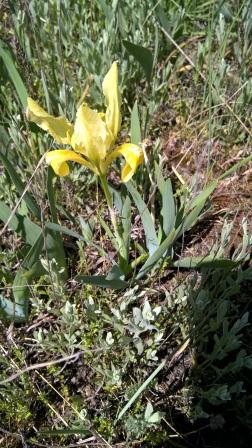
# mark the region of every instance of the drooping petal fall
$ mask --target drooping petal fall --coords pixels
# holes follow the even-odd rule
[[[35,122],[39,127],[46,131],[54,138],[57,143],[62,144],[70,144],[73,131],[73,126],[64,116],[58,117],[54,117],[46,112],[43,108],[40,107],[38,103],[29,97],[27,100],[28,105],[27,110],[27,116],[28,120]]]
[[[45,157],[46,162],[52,167],[56,175],[61,176],[67,176],[69,173],[69,167],[67,162],[70,161],[76,162],[80,164],[85,166],[93,171],[98,174],[95,166],[94,166],[83,157],[78,154],[74,151],[68,150],[55,150],[47,153]]]
[[[120,112],[121,104],[121,99],[120,92],[118,86],[118,69],[117,64],[118,63],[114,62],[111,67],[109,71],[106,75],[103,81],[102,87],[103,91],[106,101],[107,108],[106,113],[106,121],[107,127],[113,137],[113,142],[115,141],[121,126],[121,116]]]
[[[127,143],[118,147],[107,157],[106,162],[105,170],[107,171],[108,167],[112,162],[115,158],[122,155],[125,159],[125,164],[122,169],[121,176],[121,180],[124,182],[128,182],[134,174],[139,166],[144,160],[144,155],[142,150],[140,146],[131,143]]]
[[[108,135],[105,122],[99,115],[100,114],[91,109],[87,105],[83,104],[78,108],[74,127],[74,131],[71,142],[72,147],[77,151],[83,153],[91,162],[97,163],[102,160],[106,157],[106,152],[109,146]]]

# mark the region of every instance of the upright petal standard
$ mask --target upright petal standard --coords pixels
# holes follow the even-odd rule
[[[121,124],[121,98],[118,83],[118,70],[117,63],[114,62],[105,77],[102,86],[103,91],[106,103],[106,112],[98,112],[89,108],[87,104],[83,103],[78,108],[74,126],[63,117],[54,117],[49,114],[32,99],[28,97],[28,103],[27,116],[29,120],[34,122],[41,128],[49,133],[58,144],[69,145],[73,149],[60,149],[48,152],[46,155],[47,164],[51,165],[57,175],[61,176],[65,176],[69,174],[69,170],[68,161],[73,161],[83,165],[90,169],[99,176],[103,176],[107,174],[109,167],[114,159],[119,156],[123,156],[126,163],[122,169],[121,178],[123,182],[129,181],[136,171],[138,166],[144,161],[143,152],[140,146],[131,143],[127,143],[115,148],[114,146]]]

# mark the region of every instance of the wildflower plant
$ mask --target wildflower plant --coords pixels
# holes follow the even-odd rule
[[[106,198],[114,231],[114,235],[103,221],[103,226],[117,251],[119,260],[118,265],[113,266],[112,271],[106,276],[79,276],[78,280],[88,283],[120,289],[128,286],[126,279],[134,272],[139,264],[144,263],[133,280],[139,280],[158,265],[161,260],[171,255],[171,248],[176,239],[195,222],[207,199],[216,186],[216,181],[189,204],[181,204],[180,210],[177,210],[170,181],[163,178],[160,166],[156,165],[156,180],[163,204],[159,221],[159,229],[157,233],[155,220],[134,184],[130,181],[139,166],[144,160],[144,151],[140,145],[133,143],[127,143],[114,147],[121,125],[121,97],[118,85],[118,67],[115,61],[103,80],[102,88],[106,104],[106,112],[99,112],[92,110],[84,101],[79,105],[74,126],[64,117],[55,117],[49,114],[32,99],[28,98],[27,117],[52,136],[60,148],[46,153],[44,158],[57,176],[67,176],[69,172],[68,162],[76,162],[91,170],[97,175]],[[120,199],[122,203],[118,210],[122,220],[119,224],[115,211],[113,198],[107,180],[107,174],[113,160],[122,155],[126,162],[122,169],[121,179],[126,185],[129,195],[121,195]],[[131,196],[140,215],[145,235],[146,248],[142,248],[138,257],[129,263],[131,216]],[[177,211],[180,219],[176,219]]]
[[[28,103],[27,116],[29,120],[34,122],[41,128],[49,133],[59,145],[67,145],[73,149],[59,149],[47,152],[45,157],[47,162],[53,169],[56,175],[61,176],[67,176],[69,173],[69,167],[67,162],[72,161],[80,164],[93,171],[98,177],[105,195],[110,212],[112,224],[114,228],[118,251],[122,260],[126,260],[127,256],[125,252],[126,249],[118,227],[113,207],[113,203],[107,180],[108,169],[115,158],[123,156],[126,162],[121,173],[121,178],[123,182],[127,182],[132,178],[138,167],[143,161],[143,151],[140,146],[132,143],[125,143],[114,148],[115,144],[121,125],[121,97],[118,85],[118,67],[115,61],[103,81],[102,87],[106,102],[107,107],[105,113],[93,110],[84,102],[79,105],[74,126],[64,117],[54,117],[41,108],[33,99],[28,98]]]
[[[24,239],[28,249],[15,276],[13,284],[13,301],[4,296],[0,296],[0,315],[5,319],[26,320],[28,316],[30,292],[29,286],[34,279],[45,275],[52,281],[55,294],[61,296],[63,286],[68,278],[67,261],[64,248],[62,233],[94,246],[103,256],[105,251],[90,239],[90,225],[88,235],[81,235],[59,224],[55,196],[54,175],[65,176],[69,174],[69,162],[76,162],[94,172],[97,176],[105,196],[110,214],[113,232],[104,220],[100,219],[100,223],[108,236],[118,255],[118,262],[114,264],[110,272],[104,275],[80,275],[75,279],[82,283],[115,289],[124,289],[139,281],[161,266],[164,261],[172,267],[198,268],[218,263],[222,267],[227,265],[226,260],[220,259],[216,260],[216,256],[195,257],[174,261],[174,244],[186,232],[191,229],[204,212],[209,198],[220,180],[228,176],[251,160],[251,155],[239,162],[196,194],[188,186],[178,200],[174,195],[171,180],[163,177],[161,164],[154,162],[157,155],[152,157],[151,166],[141,141],[140,121],[136,102],[131,117],[133,142],[116,145],[121,125],[121,97],[118,84],[118,67],[115,61],[103,80],[102,88],[106,104],[106,112],[93,110],[83,101],[78,106],[75,123],[71,124],[64,116],[54,117],[40,107],[38,103],[29,97],[24,86],[21,102],[27,105],[27,118],[51,135],[59,146],[58,149],[46,152],[44,157],[49,167],[47,174],[47,192],[51,215],[51,222],[45,222],[41,208],[9,160],[7,155],[0,151],[0,159],[21,198],[13,210],[0,200],[0,218],[5,224],[0,235],[9,227]],[[148,185],[149,169],[154,170],[149,179],[154,187],[150,211],[132,177],[145,159],[147,163],[145,184]],[[114,159],[122,156],[126,160],[121,173],[121,179],[127,188],[116,191],[109,186],[107,179],[108,171]],[[131,239],[132,201],[140,216],[145,240],[133,245]],[[25,204],[25,212],[19,212],[22,199]],[[232,266],[237,264],[231,261]]]
[[[139,164],[143,163],[143,152],[140,146],[130,143],[123,144],[113,149],[115,143],[121,126],[121,114],[120,112],[121,100],[118,84],[118,70],[117,63],[114,62],[104,79],[102,87],[107,106],[106,112],[98,112],[89,108],[86,103],[82,103],[77,110],[76,120],[74,125],[70,124],[64,117],[54,117],[50,115],[45,111],[32,99],[28,97],[28,106],[27,113],[28,119],[34,122],[40,127],[49,133],[59,145],[70,145],[72,150],[66,149],[51,151],[46,154],[46,162],[51,165],[57,175],[61,176],[65,176],[69,174],[68,161],[73,161],[83,165],[90,169],[102,179],[107,175],[108,169],[112,162],[115,158],[122,155],[125,159],[126,163],[123,168],[121,176],[123,182],[129,181],[135,172]]]

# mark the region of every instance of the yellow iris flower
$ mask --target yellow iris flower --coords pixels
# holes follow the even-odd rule
[[[59,144],[70,145],[72,149],[62,149],[50,151],[46,155],[46,161],[53,169],[58,176],[65,176],[69,174],[69,170],[68,161],[74,161],[87,167],[100,176],[105,176],[110,165],[115,158],[119,156],[123,156],[126,162],[122,169],[121,178],[123,182],[128,182],[136,171],[138,166],[142,163],[144,158],[142,149],[137,145],[130,143],[123,144],[113,149],[121,124],[121,116],[120,112],[121,100],[118,85],[118,68],[115,61],[103,80],[102,89],[105,97],[107,109],[105,113],[100,113],[89,108],[85,103],[81,104],[77,111],[75,124],[73,125],[64,117],[54,117],[50,115],[43,109],[32,99],[28,97],[28,106],[27,115],[29,120],[34,122],[41,128],[49,133],[55,140]]]

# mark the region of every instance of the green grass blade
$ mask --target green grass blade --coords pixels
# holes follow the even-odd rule
[[[166,360],[163,360],[160,364],[144,382],[136,392],[127,403],[119,413],[118,417],[117,417],[116,421],[120,420],[138,398],[146,389],[153,380],[164,367],[166,363]]]
[[[127,282],[123,279],[124,277],[119,268],[116,264],[106,276],[101,275],[91,276],[79,275],[76,279],[76,281],[86,284],[90,284],[96,286],[104,288],[108,288],[118,290],[127,288],[129,286]]]
[[[77,281],[81,283],[88,284],[99,287],[103,288],[107,288],[111,289],[116,290],[124,289],[128,287],[128,283],[124,281],[115,279],[109,280],[105,276],[101,276],[97,275],[98,276],[91,276],[81,275],[76,278],[76,282]]]
[[[160,167],[156,162],[155,167],[157,184],[162,198],[162,204],[161,215],[163,218],[163,231],[166,236],[168,236],[174,227],[176,219],[176,210],[171,181],[170,179],[165,180],[163,176]]]
[[[14,299],[13,306],[13,314],[12,318],[15,322],[17,318],[20,319],[20,317],[16,315],[16,307],[22,315],[22,320],[27,321],[29,312],[28,313],[29,305],[29,299],[31,295],[29,288],[29,284],[34,276],[29,274],[26,269],[20,268],[17,272],[12,286],[13,288],[13,295]]]
[[[54,223],[47,223],[49,222],[45,223],[45,229],[51,230],[70,236],[86,243],[87,244],[91,245],[94,247],[104,256],[106,255],[106,252],[100,247],[94,243],[87,237],[83,236],[77,232],[69,229],[67,227]]]
[[[20,196],[22,195],[25,189],[25,186],[16,170],[11,163],[7,158],[1,151],[0,154],[0,159],[14,184],[16,188],[19,195]],[[41,220],[41,211],[32,195],[28,192],[26,192],[26,193],[23,197],[24,201],[25,201],[27,206],[37,219]]]
[[[119,251],[119,248],[117,240],[113,234],[110,228],[105,221],[100,215],[98,218],[100,224],[107,235],[111,242],[111,243],[116,251]]]
[[[145,276],[148,272],[154,268],[164,255],[172,246],[178,235],[179,231],[179,229],[173,229],[171,232],[162,243],[154,253],[149,257],[140,270],[136,277],[136,280],[138,280]]]
[[[184,233],[194,226],[198,219],[204,207],[207,200],[212,193],[218,185],[218,181],[216,180],[209,185],[201,192],[190,202],[188,207],[186,207],[187,210],[191,210],[187,215],[185,210],[185,215],[181,229],[178,235],[179,238],[183,233]]]
[[[130,240],[131,220],[131,202],[129,196],[127,196],[124,202],[123,206],[121,219],[123,231],[122,232],[122,236],[124,244],[126,251],[127,258],[124,262],[128,263],[129,253]]]
[[[40,257],[43,251],[44,241],[44,235],[41,233],[38,238],[34,243],[26,255],[22,263],[21,262],[22,267],[28,269],[32,268],[33,265],[39,261],[39,257]]]
[[[189,269],[193,268],[194,269],[206,268],[213,269],[222,269],[229,270],[234,268],[238,266],[239,262],[236,262],[229,259],[217,258],[216,257],[211,255],[206,255],[208,256],[200,257],[186,257],[172,263],[172,266],[182,268]]]
[[[10,229],[14,231],[20,235],[28,245],[33,245],[38,238],[42,231],[42,230],[38,225],[34,223],[28,218],[17,213],[15,213],[8,225]],[[0,220],[6,223],[8,220],[12,212],[10,208],[2,201],[0,201]]]
[[[49,261],[55,260],[56,264],[54,271],[57,277],[59,285],[61,283],[65,284],[68,278],[68,272],[66,262],[66,258],[63,246],[59,238],[56,237],[56,232],[46,229],[45,233],[46,235],[45,243],[46,249],[46,254]]]
[[[221,180],[227,177],[232,174],[240,168],[245,165],[252,160],[252,155],[251,155],[247,157],[238,162],[229,169],[222,174],[219,179],[220,180]]]
[[[46,223],[45,226],[46,229],[52,230],[72,237],[85,242],[89,242],[89,240],[88,240],[77,232],[69,229],[67,227],[54,223]]]
[[[178,236],[179,237],[195,225],[199,217],[199,216],[203,209],[205,205],[205,201],[199,203],[185,218]]]
[[[218,180],[214,180],[214,181],[203,189],[190,203],[188,209],[192,210],[193,208],[198,206],[202,204],[204,205],[206,201],[216,188],[218,184]]]
[[[126,186],[132,197],[137,208],[139,212],[142,223],[144,228],[146,241],[146,245],[149,251],[149,254],[152,255],[156,250],[158,246],[158,241],[153,220],[147,206],[134,186],[132,182],[126,182]]]
[[[144,47],[137,45],[134,44],[128,41],[124,40],[123,43],[124,46],[128,52],[128,53],[132,55],[135,59],[142,67],[144,71],[147,80],[150,84],[151,79],[153,64],[153,56],[150,50]]]
[[[16,273],[12,287],[13,291],[14,302],[11,302],[13,311],[11,316],[8,317],[16,322],[21,320],[26,321],[28,320],[29,312],[29,302],[31,295],[30,286],[33,280],[34,279],[39,277],[45,273],[45,272],[39,260],[28,269],[21,267]],[[26,257],[22,264],[28,265],[29,261]],[[38,253],[32,257],[30,251],[28,255],[32,258],[38,258]]]
[[[26,88],[18,71],[13,60],[10,50],[5,42],[3,42],[0,38],[0,57],[2,60],[5,66],[11,80],[14,85],[23,108],[26,108],[27,104],[27,100],[28,94]]]
[[[0,138],[1,146],[3,147],[7,147],[9,143],[10,139],[10,137],[7,131],[4,126],[1,126],[0,124]]]
[[[39,277],[46,272],[45,271],[41,264],[39,259],[41,255],[43,249],[44,239],[42,233],[41,233],[25,257],[21,265],[21,268],[17,272],[13,284],[13,295],[15,302],[15,306],[17,306],[23,310],[23,314],[24,320],[28,319],[29,300],[31,296],[30,290],[29,286],[34,278]],[[15,320],[15,314],[14,317]]]
[[[110,185],[109,186],[109,190],[111,195],[113,199],[113,204],[114,206],[118,211],[120,215],[122,214],[123,204],[124,199],[123,196],[122,191],[118,190],[117,190]]]
[[[58,224],[57,211],[55,197],[55,188],[53,184],[53,181],[55,177],[53,169],[49,166],[48,168],[47,177],[47,192],[50,209],[53,223],[54,223]]]
[[[137,100],[134,104],[131,114],[131,133],[130,131],[131,137],[131,142],[135,144],[139,145],[142,140],[141,135],[141,129],[139,116],[138,105]]]

